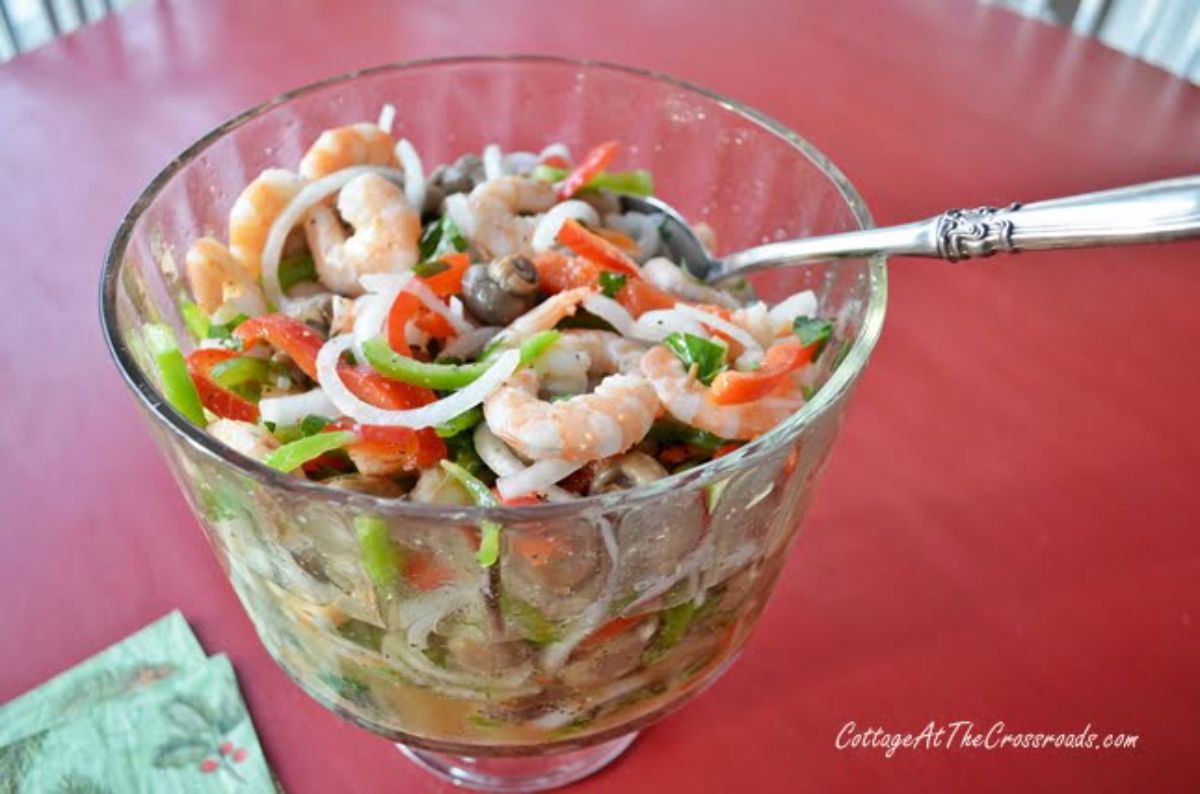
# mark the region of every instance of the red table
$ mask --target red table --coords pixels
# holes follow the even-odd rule
[[[1200,171],[1200,90],[1096,44],[973,2],[736,2],[474,3],[163,1],[112,18],[0,68],[0,274],[0,452],[0,699],[8,699],[175,607],[182,608],[209,650],[230,653],[272,763],[291,792],[439,791],[446,788],[410,765],[387,743],[338,720],[290,684],[262,650],[103,350],[95,307],[103,249],[128,203],[167,159],[220,120],[276,92],[333,73],[387,61],[461,52],[540,51],[620,61],[677,74],[760,107],[806,135],[844,168],[884,224],[956,206],[1044,197]],[[777,595],[742,660],[709,694],[645,734],[629,755],[578,791],[1196,791],[1200,786],[1200,418],[1199,244],[1033,255],[959,266],[896,261],[887,326]],[[849,722],[917,732],[930,721],[973,720],[980,731],[1001,719],[1014,731],[1137,733],[1136,750],[901,750],[889,760],[878,750],[835,749],[835,736]]]

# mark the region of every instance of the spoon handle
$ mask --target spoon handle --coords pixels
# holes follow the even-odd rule
[[[1200,235],[1200,176],[1190,176],[1026,204],[1017,203],[1001,208],[953,209],[926,220],[908,224],[769,244],[739,252],[721,261],[720,275],[710,275],[710,280],[775,265],[882,254],[939,258],[952,261],[990,256],[996,252],[1083,247],[1165,241]]]

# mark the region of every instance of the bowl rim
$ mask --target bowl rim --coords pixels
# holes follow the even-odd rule
[[[546,502],[529,505],[488,507],[426,504],[373,496],[330,487],[275,470],[226,446],[177,412],[141,369],[117,328],[116,298],[121,266],[136,222],[173,177],[226,134],[294,99],[360,78],[381,73],[442,66],[529,63],[608,71],[660,82],[704,98],[783,139],[828,177],[863,229],[874,227],[873,219],[861,196],[837,166],[811,143],[773,117],[712,90],[657,71],[600,60],[571,58],[551,55],[514,53],[435,57],[389,63],[341,73],[280,93],[222,122],[181,151],[145,187],[122,218],[106,250],[100,283],[100,316],[105,343],[126,384],[149,415],[195,449],[281,491],[375,511],[390,516],[420,519],[477,521],[487,518],[512,521],[549,520],[590,511],[603,512],[631,508],[684,488],[701,487],[757,463],[780,446],[790,442],[848,392],[860,376],[881,333],[887,298],[886,256],[868,257],[868,304],[854,342],[830,378],[800,410],[758,438],[705,465],[671,475],[637,489],[583,497],[567,502]]]

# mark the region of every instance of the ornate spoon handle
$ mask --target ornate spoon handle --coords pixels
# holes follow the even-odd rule
[[[766,267],[837,258],[870,256],[877,254],[933,257],[952,261],[989,256],[997,252],[1097,246],[1165,241],[1200,235],[1200,176],[1192,176],[1026,204],[949,210],[936,217],[910,224],[768,244],[739,252],[720,261],[707,278],[713,280]]]

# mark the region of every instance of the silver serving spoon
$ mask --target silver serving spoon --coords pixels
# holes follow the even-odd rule
[[[765,244],[716,259],[711,256],[676,209],[655,198],[621,197],[624,210],[665,216],[659,228],[668,254],[699,279],[712,282],[766,268],[804,264],[833,259],[866,257],[874,255],[932,257],[950,261],[989,256],[997,252],[1083,247],[1167,241],[1200,235],[1200,176],[1190,176],[1027,204],[1014,203],[1002,208],[952,209],[925,221]]]

